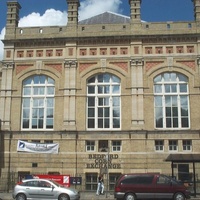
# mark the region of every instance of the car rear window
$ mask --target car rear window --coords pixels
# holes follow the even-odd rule
[[[152,175],[145,175],[143,176],[137,175],[133,176],[128,176],[124,178],[121,182],[121,184],[146,184],[144,185],[150,184],[152,183],[154,176]]]

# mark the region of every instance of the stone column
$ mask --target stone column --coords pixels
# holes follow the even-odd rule
[[[75,60],[65,60],[65,75],[64,94],[64,129],[67,130],[76,130],[76,79],[77,61]]]
[[[11,106],[12,88],[12,80],[14,64],[13,62],[5,62],[4,64],[3,62],[2,73],[1,91],[0,109],[0,118],[2,122],[2,126],[1,129],[4,130],[11,130]]]
[[[135,58],[131,60],[131,77],[132,81],[131,85],[132,101],[132,128],[135,129],[141,129],[144,124],[144,96],[143,77],[143,59],[141,58]]]

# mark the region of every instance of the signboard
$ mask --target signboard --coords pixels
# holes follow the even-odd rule
[[[82,177],[70,177],[70,184],[73,185],[81,185],[82,183]]]
[[[51,175],[43,174],[45,175],[39,174],[35,174],[33,175],[29,175],[25,176],[25,179],[35,178],[35,179],[39,178],[44,179],[52,180],[58,183],[67,187],[70,187],[70,175]]]
[[[55,143],[56,144],[36,143],[30,143],[25,141],[19,140],[18,139],[17,150],[18,152],[22,152],[39,153],[43,153],[58,154],[59,144]]]

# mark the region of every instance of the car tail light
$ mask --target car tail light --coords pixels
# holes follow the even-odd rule
[[[15,185],[20,185],[24,182],[19,182]]]
[[[115,192],[120,192],[121,190],[121,188],[119,187],[115,187]]]

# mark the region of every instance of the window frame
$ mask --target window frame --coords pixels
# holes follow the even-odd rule
[[[107,73],[103,74],[96,74],[96,75],[89,78],[87,82],[87,98],[86,111],[87,115],[86,120],[86,129],[90,131],[91,130],[121,130],[121,80],[117,76]]]
[[[86,152],[95,152],[96,150],[96,145],[94,140],[86,140],[85,143]],[[94,148],[92,151],[92,146]],[[93,146],[92,144],[93,142]],[[89,150],[88,148],[89,146]],[[88,145],[88,143],[89,143],[89,144]]]
[[[111,142],[111,145],[112,145],[112,152],[121,152],[122,151],[122,141],[121,140],[114,140]],[[116,143],[115,145],[113,143]],[[116,150],[114,150],[114,147]],[[117,149],[119,149],[118,151]],[[119,143],[117,144],[117,143]],[[119,144],[120,143],[120,144]]]
[[[186,129],[190,129],[190,109],[189,88],[189,84],[188,77],[180,73],[174,73],[166,72],[156,76],[154,79],[154,83],[153,87],[154,93],[154,125],[155,129],[164,129],[173,130]]]
[[[21,129],[25,131],[29,131],[31,130],[38,131],[45,130],[50,131],[54,129],[55,105],[55,82],[51,77],[44,75],[34,75],[27,78],[23,81],[22,88],[22,108]]]
[[[169,140],[169,144],[168,148],[170,152],[178,152],[178,140]],[[170,145],[170,143],[171,143],[171,144]],[[174,149],[174,147],[175,147],[175,148]]]
[[[184,152],[191,152],[192,150],[192,140],[182,140],[182,147]],[[185,143],[187,144],[184,144]],[[184,147],[185,147],[185,148],[184,149]],[[188,149],[188,147],[189,147],[189,148]]]
[[[155,149],[156,152],[164,152],[164,140],[155,140]],[[158,144],[156,144],[157,143],[158,141]],[[161,143],[162,141],[162,145]],[[158,148],[157,149],[157,147],[158,147]],[[162,148],[162,149],[161,150],[161,148]]]

